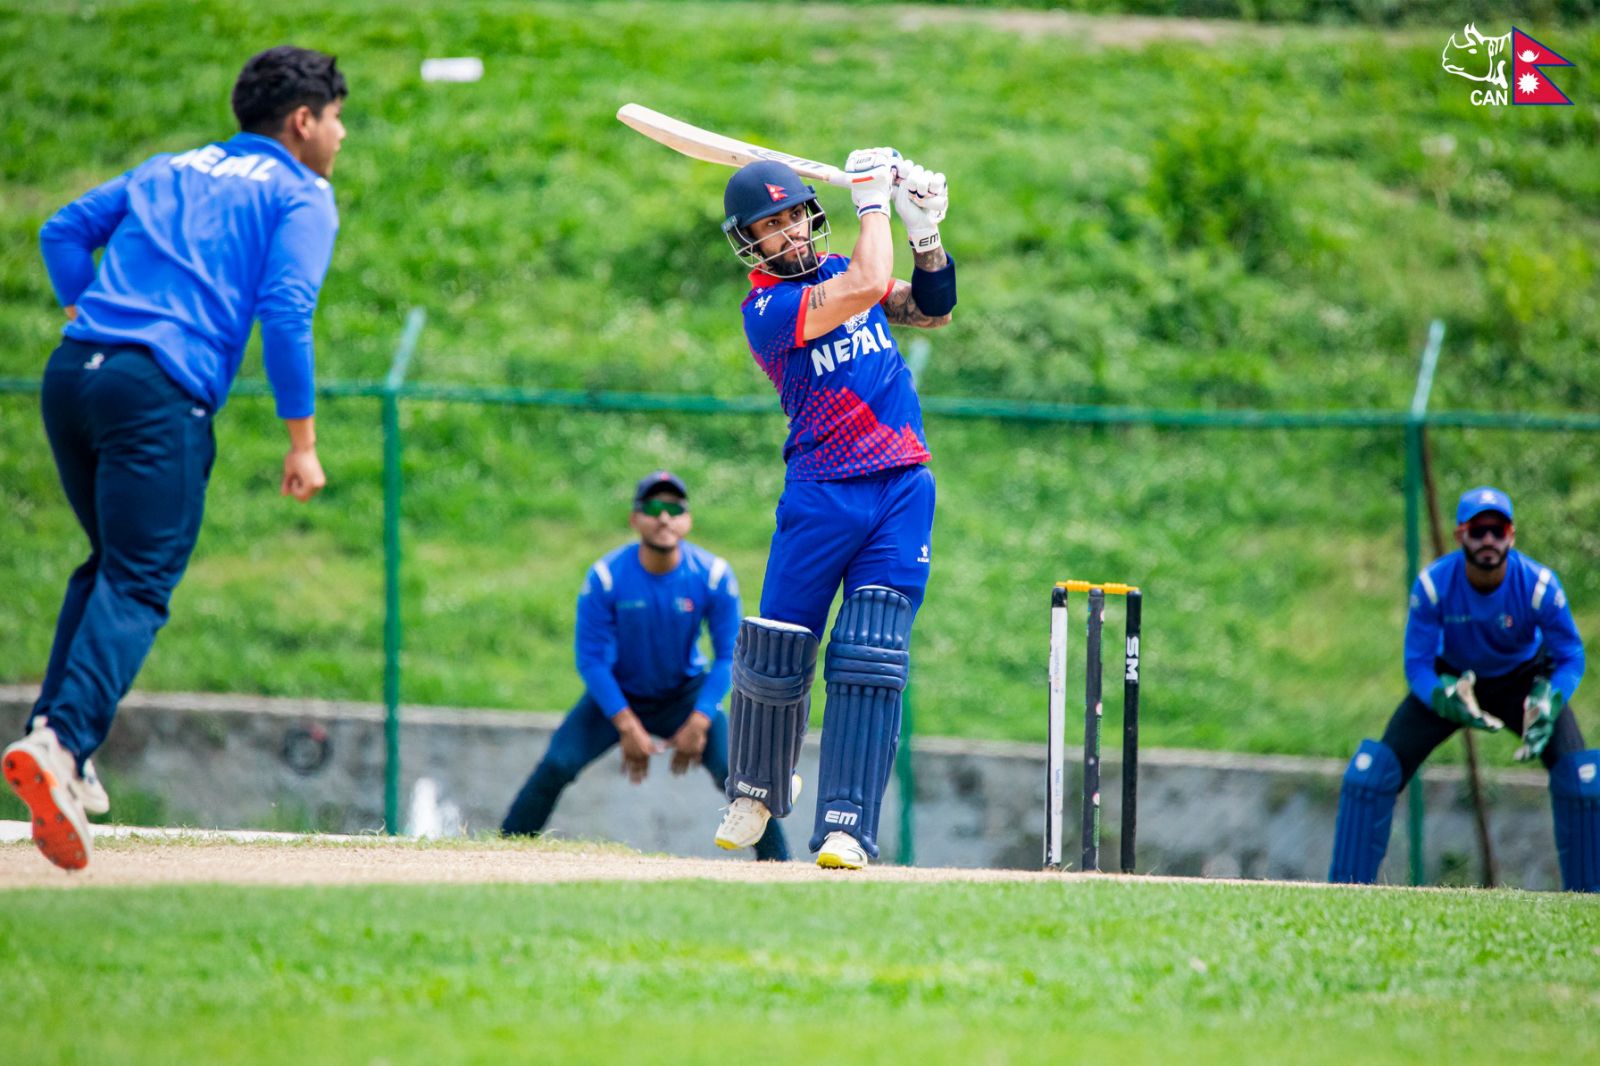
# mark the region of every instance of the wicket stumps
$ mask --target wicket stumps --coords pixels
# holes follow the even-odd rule
[[[1081,824],[1082,870],[1099,869],[1100,812],[1100,724],[1103,716],[1101,646],[1106,595],[1126,596],[1124,668],[1121,869],[1125,873],[1134,872],[1136,840],[1138,721],[1142,592],[1138,587],[1123,584],[1062,581],[1052,588],[1049,662],[1048,667],[1047,794],[1044,834],[1044,866],[1061,867],[1065,798],[1065,735],[1069,592],[1087,592],[1083,799]]]

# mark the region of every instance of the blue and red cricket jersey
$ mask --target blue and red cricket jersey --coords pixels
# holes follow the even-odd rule
[[[807,288],[846,271],[849,258],[830,254],[815,272],[803,279],[779,279],[760,271],[750,273],[752,289],[742,306],[746,334],[754,358],[778,390],[782,407],[789,420],[789,434],[784,449],[788,481],[828,481],[846,479],[929,461],[919,404],[910,373],[898,350],[881,304],[876,304],[830,332],[808,341],[803,338]]]
[[[756,361],[776,387],[790,426],[786,444],[787,484],[778,508],[760,608],[764,618],[804,625],[821,636],[832,599],[843,582],[846,594],[869,584],[896,589],[920,607],[927,585],[935,495],[919,402],[910,373],[899,352],[880,302],[830,332],[808,341],[804,339],[807,289],[846,270],[848,258],[828,255],[814,273],[802,279],[778,279],[758,270],[749,276],[753,287],[742,307],[747,338]]]

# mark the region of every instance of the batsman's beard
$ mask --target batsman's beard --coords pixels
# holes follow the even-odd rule
[[[826,214],[813,203],[809,219],[797,222],[779,232],[784,238],[784,245],[776,251],[763,255],[759,247],[744,227],[725,225],[724,232],[741,261],[749,266],[778,278],[791,279],[809,275],[819,268],[821,258],[828,254],[828,240],[832,230]],[[793,232],[797,227],[809,224],[804,238],[794,237]]]
[[[777,276],[788,277],[799,277],[814,272],[819,264],[814,246],[808,241],[803,245],[790,247],[775,258],[785,269]]]

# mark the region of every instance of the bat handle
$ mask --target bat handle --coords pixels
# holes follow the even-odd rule
[[[845,189],[851,188],[852,184],[849,174],[841,169],[830,169],[827,173],[815,175],[828,184]],[[897,169],[892,184],[896,186],[904,184],[905,178]]]

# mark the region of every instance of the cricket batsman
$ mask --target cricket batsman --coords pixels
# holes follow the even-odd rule
[[[281,45],[248,59],[234,86],[231,101],[241,132],[181,153],[163,153],[90,190],[52,215],[39,234],[47,272],[69,322],[44,371],[41,399],[44,426],[65,494],[90,545],[89,557],[68,579],[50,656],[25,737],[6,748],[1,761],[6,782],[30,808],[34,841],[49,861],[69,870],[86,867],[91,853],[87,813],[104,813],[110,804],[89,763],[168,616],[168,604],[197,540],[216,448],[212,422],[229,394],[255,320],[261,325],[263,363],[289,440],[280,493],[306,503],[325,485],[314,429],[312,318],[339,226],[330,176],[346,130],[340,117],[348,86],[332,55]]]
[[[1420,574],[1413,588],[1405,637],[1405,670],[1410,692],[1391,717],[1381,741],[1363,740],[1344,777],[1329,878],[1332,882],[1373,883],[1385,854],[1396,797],[1433,750],[1461,727],[1497,732],[1506,727],[1523,739],[1514,756],[1519,760],[1540,759],[1547,768],[1562,885],[1568,891],[1600,892],[1600,750],[1587,749],[1570,705],[1585,671],[1585,653],[1561,583],[1554,571],[1517,551],[1512,500],[1501,489],[1483,486],[1465,492],[1458,503],[1455,537],[1462,549],[1440,558]]]
[[[876,856],[879,813],[899,740],[902,692],[908,679],[910,631],[928,582],[935,495],[918,396],[889,326],[946,326],[956,302],[955,266],[942,247],[939,226],[949,205],[945,177],[900,157],[892,148],[853,151],[846,164],[860,229],[852,257],[827,254],[828,221],[814,190],[783,163],[761,160],[739,169],[726,186],[724,233],[750,272],[751,289],[741,308],[753,358],[775,386],[788,421],[786,484],[778,504],[759,615],[743,619],[736,642],[730,715],[729,805],[715,841],[728,850],[752,846],[771,819],[789,815],[800,782],[795,774],[819,644],[835,592],[844,589],[823,672],[828,696],[811,848],[822,868],[863,869]],[[894,279],[890,210],[898,211],[914,251],[912,281]]]

